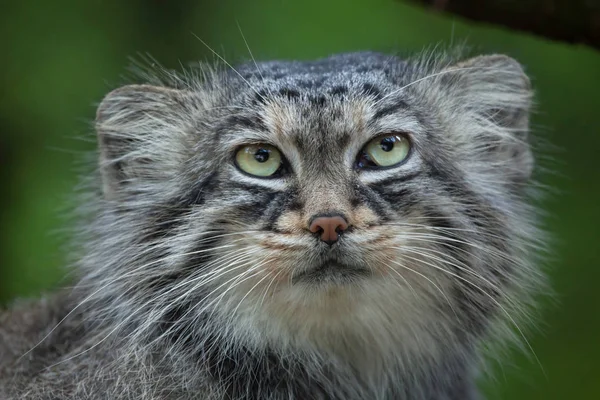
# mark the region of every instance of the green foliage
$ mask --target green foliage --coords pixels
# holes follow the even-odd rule
[[[544,202],[548,227],[556,236],[550,270],[559,301],[542,309],[542,325],[529,336],[547,376],[533,359],[518,351],[502,359],[495,381],[483,382],[490,399],[600,399],[600,314],[594,304],[600,304],[600,266],[597,246],[600,239],[600,176],[595,153],[600,147],[600,123],[598,95],[600,91],[600,54],[583,47],[570,46],[435,15],[392,0],[301,0],[132,1],[123,2],[59,0],[50,2],[16,1],[0,4],[0,172],[2,191],[0,198],[0,302],[19,296],[32,296],[68,282],[60,281],[66,270],[63,227],[69,210],[71,189],[77,183],[76,160],[95,145],[88,126],[94,115],[94,106],[104,94],[121,83],[130,56],[147,52],[168,67],[179,68],[179,64],[199,59],[216,59],[194,36],[195,34],[232,62],[250,58],[239,25],[256,59],[283,58],[313,58],[343,51],[370,49],[406,53],[439,44],[443,46],[465,41],[479,52],[503,52],[524,62],[538,92],[538,111],[533,121],[537,135],[552,146],[541,145],[537,155],[543,164],[555,172],[543,174],[543,183],[552,189],[550,198]]]

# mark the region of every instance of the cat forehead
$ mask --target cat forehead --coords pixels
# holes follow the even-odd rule
[[[401,93],[396,91],[399,70],[405,63],[395,57],[374,53],[348,53],[314,61],[276,61],[244,64],[236,70],[243,78],[231,101],[238,103],[230,117],[222,120],[225,127],[243,136],[251,132],[249,139],[266,139],[270,141],[285,138],[293,138],[295,145],[311,144],[320,146],[319,137],[336,141],[330,143],[346,143],[354,137],[369,135],[369,130],[378,130],[377,124],[387,117],[394,116],[396,128],[400,120],[411,117],[414,110],[410,110]],[[379,129],[387,129],[383,125]]]
[[[249,84],[261,86],[272,91],[283,87],[300,91],[318,91],[322,92],[331,91],[356,90],[367,84],[373,85],[377,84],[382,85],[389,84],[389,78],[391,74],[405,64],[396,57],[376,53],[367,52],[363,53],[349,53],[336,55],[326,58],[309,61],[273,61],[257,63],[248,63],[239,67],[238,71]]]

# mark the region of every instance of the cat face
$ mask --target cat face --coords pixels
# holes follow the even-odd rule
[[[527,142],[530,87],[518,63],[503,56],[480,57],[459,63],[429,59],[410,61],[369,53],[356,53],[310,62],[273,62],[242,66],[236,71],[207,73],[206,79],[178,78],[169,86],[128,86],[108,94],[99,108],[97,119],[104,193],[100,230],[106,269],[131,278],[111,287],[130,307],[149,318],[197,322],[207,313],[244,328],[240,334],[260,340],[261,335],[312,340],[328,347],[341,339],[326,334],[344,332],[343,337],[358,336],[372,342],[393,336],[427,344],[423,336],[450,336],[480,331],[505,302],[506,296],[529,269],[527,247],[534,230],[525,197],[533,162]]]

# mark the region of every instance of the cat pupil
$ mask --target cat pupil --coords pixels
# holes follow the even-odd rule
[[[394,145],[395,139],[394,137],[386,137],[381,140],[380,145],[383,151],[388,152],[389,152],[393,149]]]
[[[269,158],[269,150],[262,148],[260,149],[258,149],[255,154],[254,157],[259,163],[263,163],[267,161]]]

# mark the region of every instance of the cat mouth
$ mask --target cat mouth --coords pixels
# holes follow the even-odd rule
[[[351,284],[371,276],[371,271],[367,268],[361,265],[360,267],[341,263],[337,261],[327,261],[316,267],[304,270],[296,274],[292,278],[292,284],[309,284],[314,285],[339,284]]]

